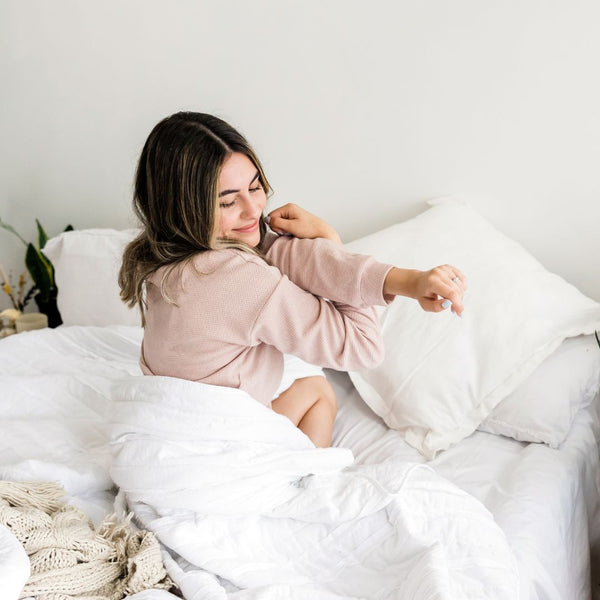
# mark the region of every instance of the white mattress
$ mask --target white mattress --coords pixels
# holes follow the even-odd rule
[[[109,454],[106,425],[110,410],[110,383],[116,374],[136,374],[141,329],[124,327],[65,327],[58,330],[26,333],[0,342],[0,478],[13,480],[48,479],[63,483],[71,500],[88,512],[95,522],[112,510],[115,491],[108,475]],[[436,471],[482,502],[503,530],[519,563],[522,598],[534,600],[590,599],[589,545],[598,543],[587,534],[597,512],[600,483],[598,444],[600,437],[599,401],[579,414],[566,441],[558,451],[541,444],[527,444],[479,431],[430,463]],[[391,430],[363,403],[346,374],[326,371],[338,395],[339,411],[334,434],[334,444],[352,449],[358,463],[375,464],[392,455],[405,457],[409,462],[424,461],[417,451],[405,444],[397,432]]]

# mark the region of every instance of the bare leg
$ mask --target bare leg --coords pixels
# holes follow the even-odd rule
[[[334,422],[337,411],[335,392],[327,380],[321,376],[312,376],[298,379],[276,399],[272,403],[272,409],[276,412],[286,416],[302,431],[310,438],[317,447],[329,447],[331,443]]]

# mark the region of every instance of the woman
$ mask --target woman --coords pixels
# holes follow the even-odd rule
[[[283,374],[284,352],[319,366],[348,370],[375,367],[383,358],[383,349],[374,305],[385,305],[397,294],[416,298],[425,310],[437,312],[450,307],[460,316],[466,279],[456,268],[446,265],[425,272],[401,269],[375,261],[372,257],[350,254],[342,248],[338,234],[327,223],[292,204],[263,215],[270,188],[259,160],[243,136],[224,121],[208,114],[185,112],[163,119],[151,132],[141,154],[136,174],[134,206],[144,231],[126,248],[119,279],[122,299],[130,305],[139,304],[145,325],[141,362],[144,374],[174,377],[242,389],[261,402],[291,419],[317,446],[330,446],[336,408],[334,391],[322,375],[298,378],[274,399]]]

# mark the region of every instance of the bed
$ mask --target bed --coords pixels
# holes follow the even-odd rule
[[[592,565],[600,548],[600,349],[593,332],[600,328],[600,306],[552,273],[463,202],[453,199],[434,202],[419,216],[347,245],[351,251],[370,253],[387,262],[420,268],[444,262],[460,265],[470,278],[463,319],[449,312],[432,318],[401,299],[379,311],[387,357],[377,370],[348,373],[324,370],[338,397],[333,449],[316,449],[288,421],[243,395],[179,380],[143,377],[137,364],[142,333],[138,315],[119,303],[115,275],[122,249],[134,231],[90,230],[61,234],[45,247],[55,266],[64,326],[10,336],[0,342],[1,424],[0,479],[10,482],[56,481],[65,491],[64,502],[79,508],[97,527],[107,513],[133,511],[135,527],[151,530],[160,542],[164,568],[178,589],[149,589],[130,596],[141,599],[192,598],[516,598],[546,600],[593,598]],[[0,527],[0,576],[8,598],[17,598],[29,574],[29,564],[8,528]]]

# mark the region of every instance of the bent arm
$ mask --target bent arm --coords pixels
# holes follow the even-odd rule
[[[274,346],[282,352],[296,355],[306,361],[324,367],[346,370],[376,367],[383,359],[383,344],[376,313],[373,308],[356,308],[346,304],[329,302],[302,289],[289,280],[286,276],[280,274],[280,279],[257,317],[251,332],[251,343],[256,344],[263,342]]]
[[[281,237],[272,243],[266,253],[267,259],[299,287],[312,293],[330,300],[359,307],[387,304],[392,297],[384,298],[384,283],[392,266],[378,262],[373,257],[351,253],[342,246],[330,240],[319,238],[314,239]]]

